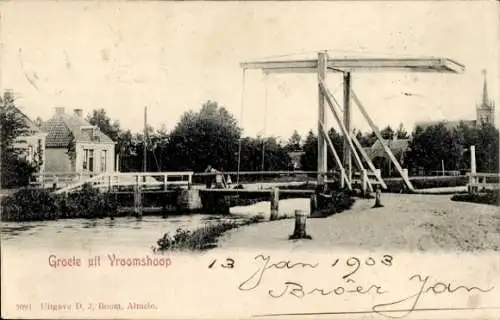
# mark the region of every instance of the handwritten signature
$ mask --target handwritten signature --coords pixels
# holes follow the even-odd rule
[[[415,290],[410,294],[386,303],[377,304],[372,306],[372,311],[377,314],[390,318],[404,318],[417,309],[418,304],[424,295],[452,294],[460,291],[469,293],[474,292],[480,292],[484,293],[492,291],[495,287],[483,288],[476,286],[469,287],[462,285],[455,285],[449,282],[437,281],[433,280],[430,276],[425,276],[417,273],[407,278],[410,282],[415,283]],[[356,285],[356,281],[349,277],[358,270],[361,264],[358,258],[352,257],[347,260],[346,265],[356,269],[341,278],[345,280],[346,285],[338,286],[329,289],[321,288],[306,288],[303,284],[293,281],[286,281],[282,290],[268,290],[268,295],[273,298],[277,299],[289,295],[301,299],[310,295],[330,296],[334,295],[338,296],[347,294],[358,295],[365,295],[370,294],[380,296],[389,292],[380,285],[372,284],[368,286]],[[302,262],[281,261],[276,263],[271,262],[271,256],[258,255],[254,259],[261,263],[256,271],[249,277],[239,285],[238,289],[242,291],[252,291],[261,285],[264,275],[267,270],[274,269],[279,270],[299,268],[315,269],[319,266],[318,262],[314,264]],[[392,257],[388,256],[384,256],[382,260],[386,266],[392,266]],[[332,266],[337,265],[338,259]],[[397,316],[395,311],[400,311]],[[374,265],[371,262],[366,265]]]

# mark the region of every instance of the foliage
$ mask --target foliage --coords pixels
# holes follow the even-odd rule
[[[392,139],[395,133],[393,129],[389,126],[386,127],[380,131],[380,133],[383,139]]]
[[[289,139],[285,147],[285,148],[288,152],[292,152],[301,151],[302,145],[301,143],[302,139],[300,135],[297,131],[295,129],[292,135]]]
[[[70,194],[66,197],[62,196],[57,199],[60,210],[59,218],[100,218],[109,216],[113,216],[117,209],[117,205],[108,194],[104,194],[95,189],[85,184],[81,190]]]
[[[318,139],[311,129],[307,135],[303,145],[303,149],[304,153],[301,157],[301,166],[303,170],[308,171],[317,171],[317,151]]]
[[[485,192],[470,194],[457,194],[451,197],[451,201],[459,201],[476,203],[487,204],[491,205],[500,206],[500,189],[495,190],[486,190]]]
[[[456,128],[448,129],[442,123],[425,128],[417,127],[413,133],[413,138],[410,144],[409,159],[411,167],[420,167],[427,171],[441,170],[443,160],[445,170],[457,170],[470,171],[470,146],[475,144],[476,152],[476,163],[478,172],[498,172],[499,166],[499,131],[490,124],[483,124],[478,127],[473,127],[462,123]]]
[[[414,132],[412,141],[410,143],[408,155],[408,161],[411,167],[423,167],[426,171],[441,170],[443,162],[446,170],[455,170],[459,169],[459,162],[463,153],[463,141],[461,133],[456,129],[448,130],[443,123],[427,127],[423,130],[419,129]]]
[[[56,197],[46,190],[40,189],[27,188],[25,189],[20,189],[12,195],[2,199],[2,221],[25,221],[48,220],[53,220],[59,218],[59,210]]]
[[[184,170],[188,169],[196,171],[202,171],[210,164],[219,170],[223,169],[227,171],[232,170],[236,170],[237,164],[238,141],[240,137],[241,130],[238,126],[235,118],[223,107],[219,107],[217,102],[209,101],[204,104],[199,112],[185,112],[180,121],[171,133],[168,148],[169,159],[168,168],[179,170]]]
[[[198,251],[210,249],[217,246],[217,239],[226,231],[245,225],[261,222],[263,218],[260,216],[256,216],[241,223],[234,221],[225,221],[213,224],[208,224],[192,231],[184,230],[180,228],[176,230],[176,234],[172,236],[168,233],[165,233],[157,242],[157,247],[152,248],[154,252],[163,251],[170,251],[185,250]]]
[[[304,153],[301,158],[301,163],[303,170],[308,171],[317,171],[317,159],[318,139],[311,129],[306,138],[304,143],[303,148]],[[328,133],[330,139],[339,157],[342,162],[343,152],[343,137],[333,128],[331,128]],[[329,168],[336,168],[337,166],[334,158],[329,146],[327,144],[327,162]]]
[[[107,116],[106,111],[102,108],[98,109],[92,110],[92,114],[87,116],[86,119],[90,124],[96,126],[105,134],[114,141],[118,141],[120,130],[120,126],[118,121],[111,122],[111,119]]]
[[[101,193],[97,190],[84,186],[83,190],[71,194],[66,197],[63,195],[55,195],[44,189],[25,188],[19,190],[12,195],[2,199],[2,221],[25,221],[52,220],[62,218],[97,218],[114,216],[118,205],[106,195]]]
[[[311,215],[313,217],[327,217],[336,213],[342,212],[351,208],[355,201],[352,195],[349,191],[345,190],[335,189],[337,190],[330,190],[325,193],[319,193],[317,198],[317,202],[318,210]]]
[[[267,138],[250,138],[248,137],[241,140],[241,159],[240,170],[245,171],[271,171],[288,170],[291,160],[285,148],[280,145],[275,138],[271,137]]]
[[[477,172],[499,172],[499,131],[493,126],[491,124],[483,123],[478,127],[470,127],[461,122],[459,129],[463,138],[464,151],[462,160],[460,163],[460,168],[470,168],[470,146],[475,145],[476,160]]]
[[[402,123],[401,122],[396,132],[396,135],[398,139],[407,139],[409,138],[409,134],[408,133],[404,127]]]
[[[28,185],[31,174],[37,170],[37,163],[32,164],[23,159],[19,151],[15,149],[14,145],[15,139],[28,133],[28,128],[21,115],[15,110],[14,97],[12,93],[8,91],[0,99],[0,137],[1,159],[1,184],[2,188],[10,188]]]

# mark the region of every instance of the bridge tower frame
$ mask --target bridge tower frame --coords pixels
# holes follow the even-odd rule
[[[351,112],[352,102],[358,107],[365,118],[404,181],[407,188],[413,192],[414,188],[407,174],[403,169],[382,137],[380,131],[366,111],[362,103],[352,89],[352,72],[431,72],[456,74],[465,71],[465,66],[449,58],[435,57],[389,58],[330,58],[327,51],[319,51],[316,59],[261,60],[240,63],[243,70],[252,69],[259,69],[266,73],[316,73],[318,80],[318,121],[317,125],[318,143],[318,173],[317,178],[318,184],[323,185],[328,170],[327,165],[327,146],[332,153],[341,172],[342,177],[341,182],[350,189],[352,180],[352,158],[360,171],[363,181],[367,176],[367,171],[364,166],[359,155],[360,154],[382,187],[386,188],[385,184],[353,133],[351,126],[352,116]],[[327,106],[329,107],[342,131],[344,140],[343,148],[344,156],[341,162],[328,136],[327,123]],[[326,79],[328,72],[343,73],[343,109],[333,95],[326,87]],[[368,188],[373,189],[368,181]]]

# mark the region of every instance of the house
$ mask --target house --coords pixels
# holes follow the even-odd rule
[[[41,127],[42,131],[47,133],[45,146],[47,151],[45,152],[46,162],[45,170],[48,172],[57,172],[90,174],[95,173],[115,171],[114,156],[115,158],[115,143],[97,127],[92,125],[85,120],[82,115],[82,109],[74,109],[73,114],[67,114],[63,107],[57,107],[52,118],[44,122]]]
[[[384,148],[379,140],[376,140],[372,146],[368,148],[364,148],[370,160],[374,163],[375,167],[380,169],[382,176],[391,176],[397,173],[397,171],[389,157],[385,151]],[[398,139],[395,133],[393,139],[384,139],[384,144],[386,144],[389,148],[399,163],[403,168],[405,167],[406,157],[407,153],[409,150],[410,139]]]
[[[45,147],[47,133],[42,132],[40,128],[36,126],[34,122],[18,108],[13,105],[8,105],[6,112],[14,112],[24,124],[26,127],[23,133],[14,139],[14,148],[20,152],[21,157],[25,158],[28,162],[37,166],[39,172],[43,172],[45,169],[46,156]]]
[[[306,152],[300,151],[296,151],[292,152],[289,152],[288,155],[289,156],[291,160],[291,164],[290,167],[294,170],[300,170],[301,168],[301,159],[302,155]]]
[[[42,132],[28,116],[19,108],[14,105],[15,98],[12,90],[6,90],[2,96],[0,96],[0,106],[4,115],[11,115],[24,124],[24,127],[21,134],[14,139],[13,146],[18,152],[20,156],[24,158],[30,163],[36,166],[39,171],[44,171],[45,159],[45,140],[46,134]]]

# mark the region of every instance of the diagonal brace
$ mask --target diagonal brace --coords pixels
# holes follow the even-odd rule
[[[397,160],[390,149],[386,144],[383,139],[378,128],[377,127],[369,116],[364,107],[352,89],[351,91],[351,95],[355,103],[359,108],[361,112],[368,122],[373,131],[382,145],[385,151],[391,160],[402,177],[405,183],[410,190],[413,191],[415,190],[411,182],[408,177],[404,172]]]

